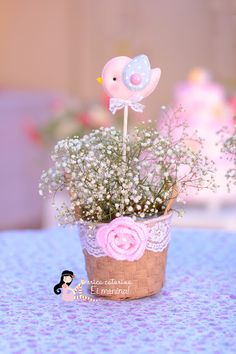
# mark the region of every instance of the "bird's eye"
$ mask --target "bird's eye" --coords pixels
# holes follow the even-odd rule
[[[115,77],[113,77],[113,81],[116,81],[118,79]]]

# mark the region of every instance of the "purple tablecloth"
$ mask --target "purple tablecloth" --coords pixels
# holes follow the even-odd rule
[[[160,295],[133,301],[117,302],[107,300],[93,303],[78,301],[67,303],[53,293],[53,287],[59,280],[61,271],[65,269],[72,270],[77,276],[77,280],[86,277],[83,258],[76,229],[54,229],[45,231],[22,231],[4,232],[0,234],[1,245],[0,250],[1,295],[0,306],[1,313],[0,322],[0,353],[102,353],[106,351],[113,353],[209,353],[213,354],[236,353],[236,234],[211,230],[174,229],[172,233],[172,239],[168,257],[167,278],[165,286]]]

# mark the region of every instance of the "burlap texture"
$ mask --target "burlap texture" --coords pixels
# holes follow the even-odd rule
[[[91,255],[85,250],[83,251],[85,256],[86,268],[90,284],[89,286],[92,294],[99,296],[103,296],[113,300],[137,299],[159,293],[164,284],[165,278],[165,274],[168,246],[161,252],[154,252],[146,250],[143,256],[139,260],[133,261],[119,261],[107,256],[105,257],[95,257]]]

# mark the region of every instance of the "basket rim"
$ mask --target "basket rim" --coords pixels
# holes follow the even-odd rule
[[[143,218],[139,218],[137,217],[135,221],[137,222],[141,222],[152,221],[161,222],[167,219],[171,219],[172,215],[173,215],[173,211],[171,209],[166,215],[156,216],[151,216]],[[110,223],[98,222],[100,223],[96,223],[96,227],[99,227],[104,225],[108,225]],[[87,226],[91,224],[87,221],[78,224],[80,225],[77,226]],[[129,217],[128,215],[127,217]],[[110,222],[112,222],[111,220]],[[124,216],[125,218],[125,215]]]
[[[158,222],[171,218],[172,214],[173,216],[173,211],[172,210],[168,211],[168,212],[165,216],[164,214],[160,216],[152,216],[144,218],[138,218],[135,220],[139,222],[141,221],[145,221],[156,220]]]

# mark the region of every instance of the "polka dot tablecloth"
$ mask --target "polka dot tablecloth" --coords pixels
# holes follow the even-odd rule
[[[76,229],[54,229],[42,231],[24,231],[2,232],[0,236],[1,243],[0,252],[1,295],[0,304],[1,315],[0,320],[0,353],[6,354],[29,353],[72,353],[142,353],[209,353],[213,354],[236,353],[236,234],[211,230],[173,229],[171,243],[169,251],[166,284],[161,294],[153,297],[124,302],[104,301],[90,303],[77,301],[68,303],[53,293],[53,287],[59,280],[61,271],[68,268],[76,274],[75,285],[83,276],[86,280],[84,262]]]

